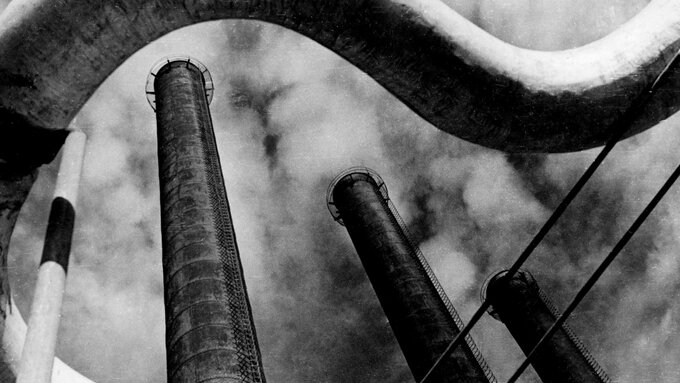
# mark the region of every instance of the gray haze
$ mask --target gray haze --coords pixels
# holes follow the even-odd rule
[[[211,108],[268,381],[272,382],[408,382],[412,379],[344,229],[332,221],[325,205],[325,191],[332,177],[353,164],[371,167],[383,176],[396,205],[464,320],[478,307],[480,286],[490,273],[509,266],[598,151],[559,155],[510,155],[473,145],[441,132],[419,118],[367,76],[316,43],[279,27],[252,21],[219,21],[186,28],[160,39],[134,55],[103,84],[73,123],[88,133],[89,141],[58,351],[65,361],[97,382],[165,382],[164,330],[155,118],[144,97],[144,82],[154,62],[167,54],[182,53],[197,57],[211,70],[217,88]],[[680,195],[674,188],[569,322],[613,378],[622,382],[678,382],[680,349],[680,303],[673,299],[680,289],[679,276]],[[564,306],[680,160],[677,118],[620,144],[526,266],[558,306]],[[538,49],[562,49],[581,45],[604,35],[645,7],[646,1],[525,0],[519,1],[447,0],[450,5],[479,26],[516,45]],[[28,311],[58,161],[44,168],[24,209],[13,238],[9,262],[14,294],[23,313]],[[486,317],[472,333],[499,380],[506,380],[521,360],[521,353],[500,323]],[[523,381],[538,381],[530,372]]]

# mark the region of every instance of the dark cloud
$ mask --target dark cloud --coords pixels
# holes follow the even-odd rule
[[[263,144],[265,148],[265,154],[269,157],[275,157],[277,152],[278,143],[279,143],[281,137],[279,135],[275,134],[267,134],[263,140]]]
[[[264,153],[267,158],[270,168],[276,167],[278,160],[278,145],[281,138],[281,133],[277,133],[280,128],[271,125],[270,110],[273,103],[280,97],[285,96],[285,92],[291,89],[293,85],[289,84],[284,86],[272,86],[270,83],[265,86],[253,78],[239,76],[230,82],[230,87],[231,91],[230,98],[231,107],[240,113],[253,113],[260,126],[263,133],[262,142]]]

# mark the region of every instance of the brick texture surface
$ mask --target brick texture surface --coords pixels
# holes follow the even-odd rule
[[[261,360],[225,189],[201,72],[197,67],[186,62],[171,62],[158,72],[155,82],[157,113],[162,214],[163,259],[166,311],[166,340],[168,368],[168,382],[264,382]]]
[[[334,190],[334,200],[368,276],[416,381],[420,381],[447,346],[460,331],[418,259],[416,253],[370,176],[362,174],[351,174],[340,180]],[[467,345],[463,345],[447,357],[430,378],[429,382],[489,382],[484,371]]]

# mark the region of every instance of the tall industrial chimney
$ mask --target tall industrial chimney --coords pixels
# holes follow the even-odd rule
[[[206,68],[196,60],[188,58],[166,59],[156,66],[157,70],[152,70],[147,87],[147,95],[157,117],[163,259],[166,313],[166,337],[168,382],[265,382],[257,340],[221,169],[208,105],[212,95],[212,81]]]
[[[559,313],[539,288],[534,278],[528,272],[520,271],[511,278],[506,278],[506,272],[498,273],[489,280],[486,290],[483,294],[492,304],[490,312],[492,316],[504,323],[526,355],[532,350],[541,338],[555,322]],[[610,382],[608,376],[569,327],[565,324],[538,350],[533,359],[532,366],[544,383],[595,383]]]
[[[386,186],[376,173],[367,169],[354,168],[346,171],[337,177],[330,186],[327,197],[330,210],[335,219],[346,227],[413,375],[416,381],[420,381],[449,344],[460,331],[462,323],[419,250],[408,238],[398,214],[390,207]],[[471,339],[467,337],[465,343],[450,354],[430,378],[429,382],[496,382],[494,378]]]

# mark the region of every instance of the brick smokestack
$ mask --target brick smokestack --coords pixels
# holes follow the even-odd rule
[[[208,105],[212,90],[212,81],[206,67],[192,59],[167,60],[156,73],[152,72],[147,90],[151,104],[155,106],[157,119],[164,279],[166,312],[166,335],[168,382],[261,382],[265,381],[249,302],[222,174]]]
[[[350,169],[338,177],[330,187],[328,196],[329,208],[337,220],[346,227],[413,375],[416,381],[420,381],[449,344],[460,331],[462,323],[418,249],[408,238],[398,215],[389,206],[386,187],[378,175],[367,169]],[[465,343],[446,358],[430,378],[428,382],[496,382],[471,339],[467,338]]]
[[[529,353],[560,315],[548,298],[542,293],[533,277],[527,272],[520,271],[508,280],[505,276],[505,272],[500,273],[491,278],[485,292],[486,297],[492,304],[490,312],[494,317],[504,323],[525,354]],[[568,326],[565,325],[542,345],[533,358],[532,366],[544,383],[595,383],[610,382],[609,378],[585,347]]]

